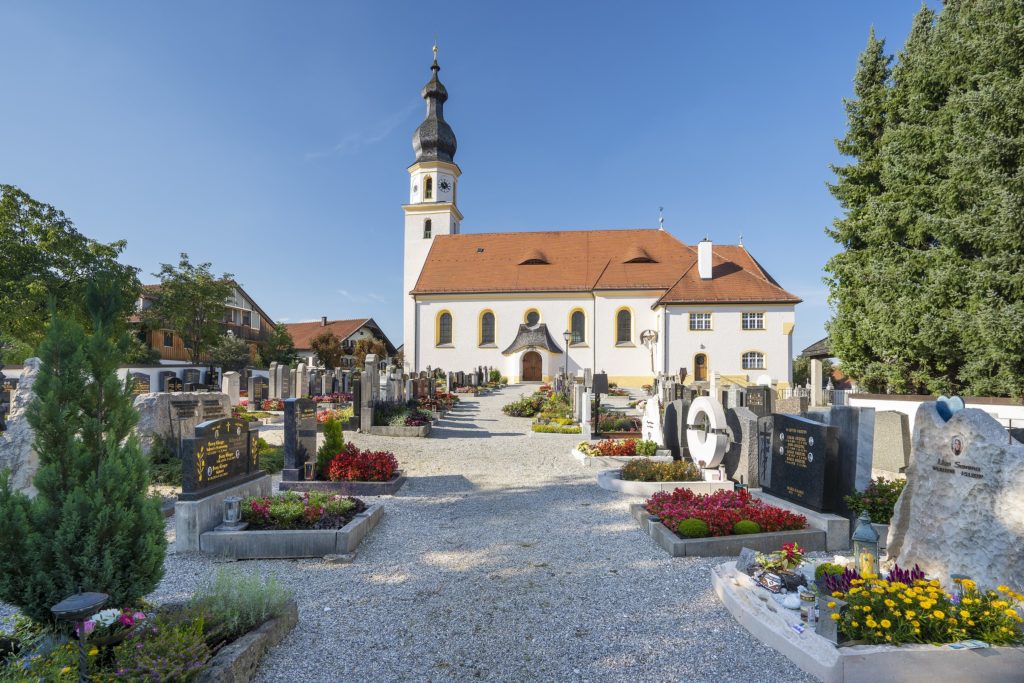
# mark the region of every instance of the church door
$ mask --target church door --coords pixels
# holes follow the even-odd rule
[[[529,351],[522,356],[522,381],[542,381],[542,360],[540,354],[535,351]]]
[[[694,375],[695,381],[707,381],[707,359],[705,354],[696,354],[694,361],[695,366]]]

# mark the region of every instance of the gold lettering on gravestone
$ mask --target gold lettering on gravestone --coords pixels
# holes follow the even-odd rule
[[[807,431],[804,429],[787,429],[784,433],[785,459],[786,465],[794,467],[807,468]]]
[[[300,419],[316,419],[316,408],[304,408],[300,413]]]
[[[204,451],[204,465],[206,481],[213,481],[228,476],[230,472],[230,464],[238,458],[238,453],[229,449],[228,441],[221,439],[215,439],[206,443]]]

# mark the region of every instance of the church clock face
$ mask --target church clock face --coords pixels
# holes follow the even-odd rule
[[[439,183],[439,187],[442,192],[446,192],[451,189],[451,185],[448,179],[442,178]]]

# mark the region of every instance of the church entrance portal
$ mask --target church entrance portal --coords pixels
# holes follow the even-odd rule
[[[522,381],[542,381],[542,360],[540,354],[535,351],[528,351],[522,357]]]

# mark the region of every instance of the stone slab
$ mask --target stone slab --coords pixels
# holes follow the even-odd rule
[[[428,437],[431,431],[431,425],[418,426],[420,427],[400,426],[371,426],[363,430],[364,433],[381,436],[400,437]]]
[[[621,475],[621,469],[609,469],[600,471],[597,475],[598,485],[603,489],[620,493],[648,498],[655,493],[663,491],[670,492],[679,489],[686,489],[701,495],[707,495],[719,491],[734,491],[734,483],[729,481],[647,482],[622,480]]]
[[[909,462],[911,446],[911,441],[909,425],[909,417],[904,413],[896,411],[876,411],[875,418],[873,469],[887,474],[889,478],[893,478],[897,475],[904,473]]]
[[[176,553],[200,550],[200,535],[211,530],[223,521],[223,501],[228,496],[268,496],[271,492],[271,477],[265,474],[256,479],[221,491],[199,500],[189,501],[176,501],[174,514],[176,535],[175,546]]]
[[[237,560],[256,559],[292,559],[351,553],[382,518],[384,510],[382,504],[373,504],[354,518],[340,530],[282,530],[208,531],[201,535],[201,551],[208,554]]]
[[[1019,682],[1024,665],[1024,647],[1001,647],[973,650],[955,650],[939,646],[910,644],[900,646],[862,645],[839,648],[809,628],[798,634],[792,627],[800,622],[799,611],[784,609],[768,597],[766,591],[757,588],[750,577],[735,570],[735,562],[726,562],[711,569],[711,578],[713,590],[734,618],[758,640],[789,658],[799,668],[826,683],[878,683],[882,681],[905,683],[936,683],[942,681],[984,681],[988,683],[1004,683]]]
[[[295,626],[298,620],[298,611],[296,602],[292,599],[287,605],[283,614],[266,622],[222,648],[207,664],[195,679],[197,683],[237,683],[254,680],[260,661],[269,650],[278,645]]]
[[[803,549],[811,551],[825,550],[826,534],[823,530],[809,528],[801,530],[724,536],[695,539],[682,539],[649,514],[642,504],[632,504],[629,511],[645,533],[649,534],[655,542],[673,557],[699,556],[704,557],[714,557],[737,556],[745,547],[764,553],[769,553],[782,547],[784,543],[797,542]]]
[[[750,492],[752,496],[760,499],[767,503],[791,512],[805,516],[809,527],[826,531],[827,537],[826,550],[832,551],[845,550],[851,547],[850,538],[852,533],[849,520],[845,517],[835,514],[818,512],[772,495],[759,489],[751,489]]]
[[[573,458],[588,467],[609,468],[619,468],[628,462],[641,459],[646,459],[656,462],[664,462],[666,463],[674,461],[672,455],[666,450],[659,449],[654,456],[588,456],[574,447],[571,451]]]
[[[351,496],[370,496],[395,495],[406,482],[406,476],[400,470],[390,480],[383,482],[361,481],[322,481],[318,480],[288,482],[282,481],[279,485],[280,491],[289,491],[306,492],[313,491]]]
[[[11,487],[32,496],[37,492],[32,483],[39,466],[39,458],[33,447],[35,434],[27,419],[26,411],[35,396],[33,386],[39,372],[40,362],[39,358],[31,358],[26,360],[17,386],[11,395],[10,411],[6,418],[6,430],[0,433],[0,470],[11,469]]]

